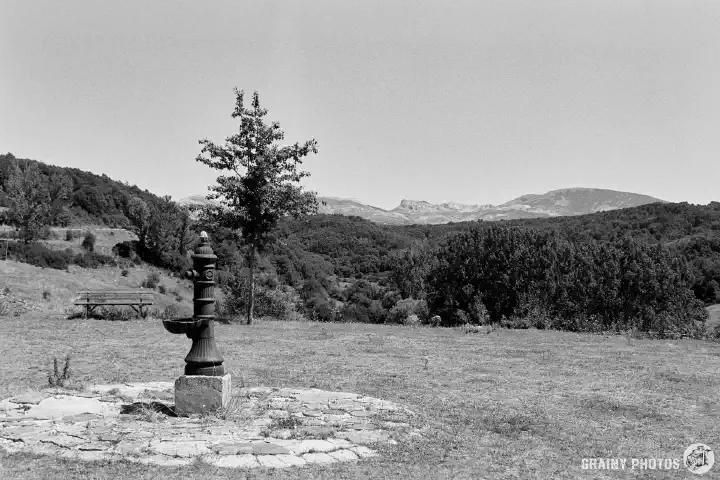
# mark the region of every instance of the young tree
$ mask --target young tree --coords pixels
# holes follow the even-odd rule
[[[247,323],[252,325],[253,317],[255,277],[259,257],[273,241],[271,234],[280,219],[286,216],[297,217],[318,212],[315,192],[306,191],[298,184],[302,178],[309,176],[308,172],[297,170],[303,158],[312,153],[317,153],[317,142],[313,139],[304,143],[285,146],[277,144],[285,137],[277,121],[268,125],[264,120],[268,110],[261,108],[258,93],[254,92],[250,108],[244,107],[244,92],[235,89],[235,108],[231,117],[240,119],[239,132],[226,138],[224,145],[218,145],[206,139],[199,142],[203,147],[196,160],[216,170],[230,172],[229,176],[218,176],[216,185],[208,187],[212,192],[205,198],[218,201],[219,205],[206,205],[201,207],[201,223],[232,229],[237,237],[241,236],[246,248],[246,257],[249,270],[247,312]]]

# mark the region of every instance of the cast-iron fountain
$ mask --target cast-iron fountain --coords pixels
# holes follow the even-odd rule
[[[194,281],[194,314],[192,318],[162,320],[166,330],[174,334],[186,334],[192,341],[191,349],[185,359],[184,375],[178,378],[175,383],[175,411],[180,414],[201,413],[214,410],[228,404],[230,392],[230,375],[224,373],[223,358],[217,348],[214,332],[215,304],[214,285],[216,255],[210,247],[207,232],[201,232],[201,240],[192,257],[193,269],[186,272],[186,277]]]

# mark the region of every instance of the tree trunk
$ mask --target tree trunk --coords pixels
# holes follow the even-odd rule
[[[255,249],[254,245],[250,245],[249,262],[250,271],[249,282],[249,296],[247,304],[247,324],[252,326],[253,322],[254,298],[255,290],[255,264],[256,266],[255,257]]]

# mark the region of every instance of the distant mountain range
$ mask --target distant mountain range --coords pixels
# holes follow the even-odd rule
[[[319,213],[358,216],[380,224],[404,225],[415,224],[438,224],[477,220],[490,221],[531,218],[580,215],[624,208],[665,201],[646,195],[603,189],[587,188],[568,188],[548,192],[544,194],[527,194],[514,199],[500,205],[470,205],[453,202],[434,204],[420,200],[402,200],[399,206],[391,210],[386,210],[365,204],[353,199],[330,197],[318,197],[320,204]],[[182,205],[209,203],[203,195],[193,195],[177,201]]]

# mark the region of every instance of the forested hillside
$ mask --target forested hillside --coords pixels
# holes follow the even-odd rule
[[[395,322],[428,321],[437,314],[445,325],[502,321],[528,326],[522,318],[556,318],[541,325],[576,330],[635,328],[686,332],[703,316],[696,299],[706,304],[720,303],[720,203],[714,202],[706,206],[661,203],[588,215],[493,222],[468,222],[437,225],[385,226],[352,216],[316,215],[282,222],[274,235],[275,241],[263,255],[258,289],[257,312],[287,318],[300,315],[327,321]],[[139,240],[115,245],[116,259],[141,260],[178,272],[189,266],[188,255],[201,229],[208,229],[219,260],[219,280],[228,294],[227,310],[242,313],[245,289],[242,241],[231,232],[194,224],[187,210],[168,199],[100,175],[4,156],[0,156],[0,206],[6,207],[5,221],[17,227],[18,244],[11,249],[19,259],[31,262],[43,256],[47,265],[62,268],[71,258],[56,262],[36,242],[49,234],[45,227],[90,224],[123,227],[135,232]],[[99,263],[85,259],[76,260],[89,267]]]

